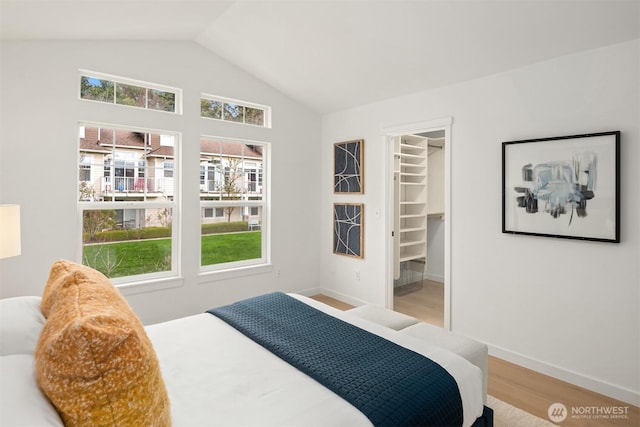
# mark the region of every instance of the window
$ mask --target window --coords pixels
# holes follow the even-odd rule
[[[201,117],[263,127],[271,127],[270,120],[270,107],[208,95],[201,95]]]
[[[181,150],[180,128],[171,130],[155,130],[129,126],[81,122],[78,129],[77,196],[82,235],[82,262],[102,272],[117,284],[176,278],[179,270],[178,221],[181,216],[179,170],[183,165],[178,157]],[[269,143],[203,136],[200,140],[200,153],[199,178],[201,221],[200,272],[224,271],[233,275],[242,274],[246,267],[263,267],[269,262],[268,237],[268,164],[270,148]],[[101,103],[182,115],[182,89],[101,73],[79,70],[79,102],[89,110],[97,106],[94,113],[107,107],[94,104]],[[201,117],[211,119],[266,128],[271,128],[271,107],[222,97],[201,95]],[[135,121],[139,114],[129,108],[127,116]],[[202,128],[212,124],[200,120]],[[194,162],[187,167],[196,167]]]
[[[179,89],[118,77],[86,71],[81,71],[80,82],[80,98],[82,99],[148,109],[176,113],[180,113],[181,92]]]
[[[210,137],[202,137],[200,141],[200,203],[203,210],[201,229],[201,268],[205,271],[225,269],[242,266],[263,264],[268,263],[266,245],[266,213],[268,190],[262,177],[268,161],[268,144]],[[207,208],[215,209],[215,215],[207,215]]]
[[[163,174],[165,178],[173,178],[174,164],[173,162],[166,162],[166,161],[162,163],[163,170]]]
[[[161,145],[160,141],[168,135],[177,141],[179,136],[175,133],[89,124],[83,124],[78,146],[79,156],[78,197],[82,218],[82,262],[100,271],[117,283],[119,278],[131,277],[146,278],[173,276],[177,270],[176,249],[175,245],[177,228],[172,226],[177,210],[177,186],[173,176],[176,151],[173,146]]]
[[[80,154],[79,169],[79,179],[80,183],[85,182],[91,182],[91,169],[92,157],[90,154],[82,153]]]

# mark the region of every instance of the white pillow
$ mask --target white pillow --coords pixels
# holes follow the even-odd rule
[[[0,299],[0,355],[23,354],[34,354],[38,338],[45,322],[45,319],[40,309],[41,296],[21,296],[4,299]]]
[[[64,426],[54,407],[39,388],[35,375],[34,359],[33,355],[21,354],[14,354],[0,357],[0,398],[0,425],[4,427],[23,426]]]

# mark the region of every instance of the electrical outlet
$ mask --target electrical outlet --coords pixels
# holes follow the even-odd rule
[[[358,270],[356,270],[355,275],[356,281],[360,281],[360,271]]]

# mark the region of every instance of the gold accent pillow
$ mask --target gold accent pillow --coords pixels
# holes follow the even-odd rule
[[[106,276],[89,267],[62,260],[54,263],[42,297],[41,310],[47,319],[38,341],[35,354],[36,373],[39,385],[58,410],[66,426],[170,426],[171,422],[169,400],[154,349],[141,323],[126,301]]]

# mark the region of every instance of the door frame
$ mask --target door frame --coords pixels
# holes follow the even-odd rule
[[[385,244],[386,266],[385,272],[386,296],[385,306],[393,310],[393,254],[394,247],[392,235],[394,227],[394,170],[393,166],[394,160],[394,148],[393,139],[402,135],[438,131],[445,131],[444,156],[444,329],[451,330],[451,296],[452,278],[451,274],[452,254],[451,223],[451,174],[452,170],[451,155],[451,132],[453,117],[445,117],[443,118],[391,126],[383,128],[382,132],[385,146],[385,172],[386,182],[385,191],[386,207]]]

